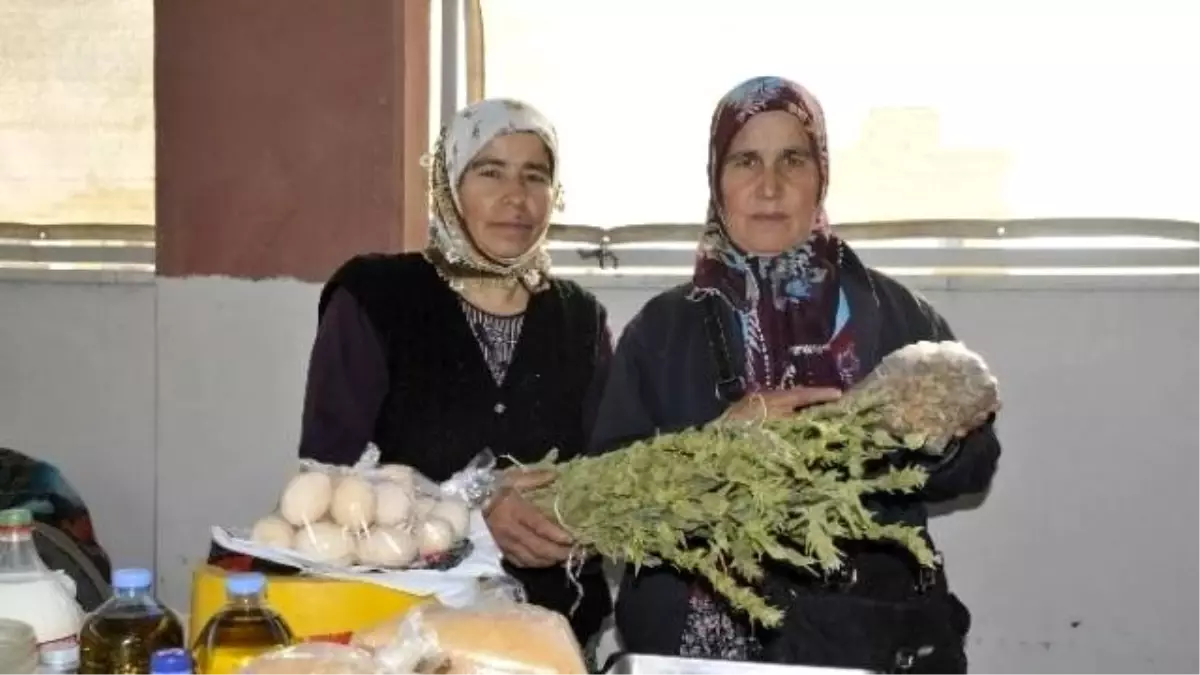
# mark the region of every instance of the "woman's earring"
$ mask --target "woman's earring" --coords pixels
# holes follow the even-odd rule
[[[559,213],[563,212],[565,209],[565,201],[564,197],[565,189],[560,186],[555,190],[554,206],[554,210]]]

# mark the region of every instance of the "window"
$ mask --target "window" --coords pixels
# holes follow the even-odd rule
[[[153,263],[154,185],[153,12],[152,0],[95,0],[87,2],[47,2],[43,0],[6,0],[0,8],[0,167],[0,266],[19,266],[49,260],[86,265],[105,260],[138,260]]]
[[[155,247],[154,0],[5,0],[0,3],[0,268],[65,271],[122,270],[154,272]],[[441,0],[430,0],[433,51],[431,62],[432,82],[440,82]],[[431,121],[438,124],[435,106]],[[430,99],[436,103],[437,88]]]
[[[832,143],[831,217],[874,264],[920,271],[1087,268],[1094,272],[1197,272],[1200,200],[1195,197],[1197,139],[1190,11],[1182,0],[1101,3],[923,0],[741,0],[735,3],[676,0],[610,0],[598,4],[551,0],[432,0],[431,122],[471,94],[528,99],[553,118],[563,138],[565,202],[552,242],[560,272],[592,273],[615,255],[622,273],[687,269],[707,198],[704,171],[709,114],[719,95],[744,77],[771,72],[810,86],[825,105]],[[150,0],[7,0],[0,9],[0,267],[153,268],[154,215],[153,4]]]
[[[566,225],[557,231],[559,260],[573,269],[581,264],[573,242],[611,240],[618,258],[636,266],[675,265],[685,273],[707,198],[705,167],[709,116],[718,98],[735,83],[754,75],[779,73],[811,88],[825,106],[831,140],[830,216],[851,238],[890,239],[863,243],[876,263],[935,268],[950,260],[965,270],[1030,262],[1041,268],[1091,261],[1093,268],[1197,267],[1194,157],[1200,156],[1192,121],[1200,114],[1191,92],[1190,24],[1184,3],[1057,3],[849,0],[742,0],[735,4],[660,0],[611,0],[599,4],[551,0],[482,0],[487,95],[528,99],[556,123],[562,140],[566,210],[558,217]],[[627,228],[650,222],[677,226]]]

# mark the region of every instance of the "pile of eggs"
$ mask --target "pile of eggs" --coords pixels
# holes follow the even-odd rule
[[[421,559],[434,557],[452,549],[468,535],[469,509],[466,503],[453,499],[440,499],[419,494],[415,488],[412,468],[399,465],[385,465],[375,472],[371,479],[351,474],[338,476],[320,471],[307,471],[294,476],[283,491],[277,513],[264,517],[255,524],[251,536],[256,543],[274,548],[292,550],[316,561],[342,565],[360,564],[384,568],[403,569]]]

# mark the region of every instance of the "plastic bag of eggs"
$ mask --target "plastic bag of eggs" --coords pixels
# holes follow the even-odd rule
[[[250,535],[254,542],[271,548],[291,550],[315,561],[339,565],[359,564],[382,568],[400,569],[411,566],[421,559],[438,555],[451,549],[468,536],[470,511],[466,503],[455,499],[440,499],[421,492],[432,483],[408,466],[385,465],[366,474],[339,473],[314,470],[302,472],[290,479],[281,496],[278,511],[256,522]]]

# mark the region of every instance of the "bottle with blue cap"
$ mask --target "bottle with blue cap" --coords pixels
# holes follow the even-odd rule
[[[196,666],[202,673],[237,673],[250,660],[266,652],[291,645],[294,639],[291,629],[279,614],[270,608],[266,602],[266,579],[261,573],[238,573],[227,576],[225,582],[227,600],[225,606],[209,620],[198,636],[194,650],[196,657]]]
[[[182,624],[176,615],[153,595],[153,575],[149,570],[140,568],[123,568],[115,571],[112,578],[113,596],[86,618],[80,631],[80,673],[150,673],[152,655],[158,650],[185,647],[185,640]]]
[[[181,648],[171,648],[156,651],[152,656],[149,671],[150,675],[192,675],[193,671],[191,654],[186,650]]]

